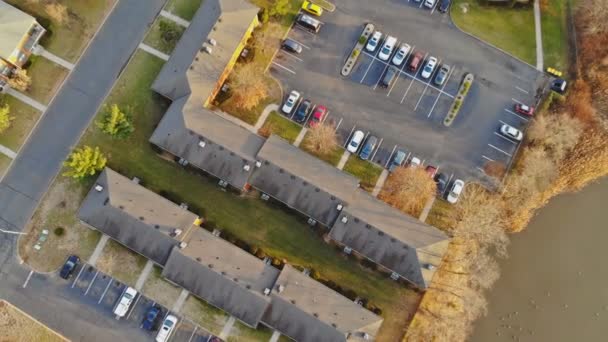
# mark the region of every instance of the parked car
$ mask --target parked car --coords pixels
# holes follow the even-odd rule
[[[400,48],[398,50],[392,60],[392,63],[397,66],[400,66],[403,62],[409,53],[411,49],[410,45],[403,43],[405,44],[401,44]]]
[[[563,79],[559,78],[552,82],[550,87],[551,89],[552,90],[560,94],[564,94],[567,88],[567,81]]]
[[[459,197],[463,190],[465,185],[463,181],[459,179],[456,179],[453,183],[453,184],[449,193],[447,197],[447,201],[452,204],[458,203],[457,202],[459,198]]]
[[[451,2],[451,0],[441,0],[438,9],[441,13],[446,13],[449,9]]]
[[[313,33],[318,33],[322,25],[322,23],[318,20],[306,14],[302,13],[300,13],[296,18],[296,23],[302,27],[303,28]]]
[[[176,325],[178,320],[177,317],[173,316],[171,314],[167,316],[163,322],[161,327],[156,337],[156,342],[167,342]]]
[[[294,120],[301,123],[305,121],[312,107],[312,104],[310,100],[306,99],[301,102],[296,111],[294,115]]]
[[[509,138],[517,141],[521,141],[523,138],[523,133],[519,130],[509,125],[505,124],[503,124],[500,129],[501,134]]]
[[[368,160],[373,152],[378,142],[378,140],[376,136],[370,135],[366,140],[366,141],[359,154],[359,157],[363,160]]]
[[[449,65],[443,64],[439,69],[434,79],[434,83],[439,86],[443,85],[443,84],[446,80],[451,68]]]
[[[378,55],[378,59],[385,61],[389,60],[390,57],[397,42],[396,38],[392,36],[388,36],[385,40],[383,45]]]
[[[133,301],[138,293],[135,289],[131,287],[127,287],[119,299],[113,311],[117,318],[124,317],[128,311]]]
[[[417,157],[413,156],[410,160],[409,162],[409,166],[414,168],[420,166],[421,164],[421,160]]]
[[[320,16],[323,14],[323,10],[320,6],[310,2],[310,1],[305,0],[303,3],[301,8],[305,11],[312,14],[316,16]]]
[[[282,48],[283,49],[289,52],[296,53],[298,54],[302,52],[302,45],[297,42],[289,38],[284,40],[281,46]]]
[[[447,184],[449,179],[447,175],[442,173],[437,173],[434,178],[435,182],[436,182],[437,188],[438,193],[443,194],[446,189],[448,184]]]
[[[431,9],[435,6],[436,0],[425,0],[424,5],[426,7],[430,9]]]
[[[69,279],[77,267],[80,263],[80,259],[78,256],[74,255],[70,255],[66,260],[59,273],[60,277],[64,279]]]
[[[382,33],[379,31],[375,31],[372,36],[368,41],[366,46],[366,50],[370,52],[374,52],[378,46],[379,43],[382,38]]]
[[[410,59],[408,66],[408,70],[411,72],[415,72],[418,70],[420,63],[424,57],[424,54],[420,51],[416,51]]]
[[[153,305],[146,311],[142,324],[142,328],[146,330],[150,331],[154,330],[157,320],[161,317],[159,315],[161,311],[159,307],[155,305]]]
[[[407,156],[407,152],[400,150],[398,150],[394,155],[390,162],[389,167],[389,172],[393,172],[396,168],[401,166],[404,162]]]
[[[286,100],[282,107],[282,111],[286,114],[290,114],[296,106],[300,98],[300,93],[294,90],[289,94],[289,95]]]
[[[315,127],[318,123],[322,122],[325,117],[327,113],[327,109],[326,107],[321,105],[317,105],[314,109],[311,118],[308,123],[310,127]]]
[[[533,116],[534,112],[535,112],[535,108],[527,105],[519,104],[520,103],[516,104],[515,104],[514,108],[517,113],[528,116]]]
[[[357,153],[358,150],[366,134],[362,131],[358,130],[353,133],[353,134],[347,146],[347,151],[353,153]]]
[[[431,76],[434,71],[437,64],[437,60],[435,57],[431,56],[428,60],[421,74],[421,78],[427,79]]]
[[[437,171],[437,167],[430,165],[428,165],[425,169],[425,170],[429,175],[433,180]]]
[[[380,86],[386,88],[390,87],[396,78],[399,72],[399,69],[393,66],[390,66],[385,73],[380,83]]]

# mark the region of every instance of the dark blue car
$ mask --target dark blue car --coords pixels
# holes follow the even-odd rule
[[[69,279],[80,262],[80,258],[78,256],[74,255],[70,255],[67,259],[60,271],[60,277],[64,279]]]
[[[301,123],[305,121],[312,107],[311,101],[307,99],[305,99],[299,106],[297,109],[296,113],[294,115],[294,120]]]
[[[160,308],[156,306],[151,306],[147,311],[145,315],[144,319],[142,323],[142,328],[146,330],[151,331],[155,329],[156,323],[159,317],[160,312]]]
[[[375,148],[378,141],[378,139],[374,136],[369,136],[359,154],[359,157],[364,160],[368,160],[370,157]]]

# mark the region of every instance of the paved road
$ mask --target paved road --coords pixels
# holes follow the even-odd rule
[[[120,0],[117,5],[76,66],[16,159],[0,184],[0,228],[5,230],[22,231],[51,182],[58,173],[64,160],[90,122],[113,85],[164,4],[167,0]],[[0,233],[0,298],[10,301],[44,323],[74,341],[134,341],[145,340],[145,336],[137,329],[119,327],[118,322],[104,314],[65,295],[60,289],[55,276],[33,274],[26,288],[22,286],[28,276],[30,270],[16,262],[16,235]]]

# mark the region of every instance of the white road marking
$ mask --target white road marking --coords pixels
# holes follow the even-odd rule
[[[511,99],[515,102],[523,105],[524,103],[514,98]]]
[[[381,138],[379,143],[370,159],[371,162],[372,160],[372,163],[375,156],[380,148],[383,142],[383,138]]]
[[[528,91],[517,86],[515,86],[516,89],[526,94],[530,94],[529,93]]]
[[[28,275],[23,285],[22,286],[23,288],[27,288],[26,287],[30,280],[32,275],[33,275],[34,271],[32,270],[31,270]]]
[[[98,277],[99,270],[96,270],[96,272],[93,278],[90,282],[89,285],[86,290],[84,294],[86,296],[88,293],[93,284],[96,279],[97,275]]]
[[[369,65],[366,71],[360,81],[360,84],[363,83],[363,82],[371,67],[374,62],[373,58]]]
[[[482,155],[482,159],[483,158],[489,161],[493,162],[496,161],[484,155]]]
[[[296,74],[296,72],[280,64],[275,62],[276,61],[272,61],[272,64],[277,66],[293,74]]]
[[[351,136],[353,133],[356,127],[356,125],[354,125],[351,130],[347,137],[346,141],[344,145],[344,147],[345,149],[348,144],[350,140]]]
[[[527,122],[529,119],[508,109],[503,109],[507,112]]]
[[[436,67],[433,71],[429,77],[428,82],[427,82],[422,94],[421,95],[414,109],[414,111],[416,111],[422,99],[432,80],[435,73],[436,73],[441,62],[441,59],[439,59],[436,65]]]
[[[397,75],[397,79],[395,80],[394,81],[388,92],[386,96],[389,97],[392,91],[392,90],[398,81],[400,77],[398,76],[400,75]]]
[[[290,37],[287,38],[297,43],[303,47],[310,50],[311,48],[297,40]]]
[[[375,90],[382,79],[383,78],[386,71],[388,67],[388,64],[385,64],[385,67],[378,80],[376,83],[376,84],[373,88],[373,90]]]
[[[110,278],[110,282],[109,280],[108,284],[104,290],[99,300],[98,299],[98,303],[99,305],[105,296],[109,288],[113,281],[113,278]]]
[[[475,168],[478,169],[480,171],[485,174],[485,172],[482,168],[478,167]]]
[[[431,15],[433,14],[437,7],[438,3],[438,0],[433,7],[431,11]]]
[[[310,35],[314,37],[316,37],[316,35],[315,34],[311,32],[307,29],[300,25],[296,22],[297,23],[294,23],[293,27],[296,27],[300,29],[300,31],[301,31]]]
[[[389,157],[386,162],[384,166],[386,169],[388,166],[388,165],[392,159],[394,153],[397,147],[397,145],[394,145],[394,146],[390,154],[389,153]]]
[[[453,67],[452,67],[447,77],[444,81],[443,85],[441,88],[442,92],[449,81],[449,80],[455,68]],[[432,114],[437,103],[438,103],[439,99],[442,94],[440,93],[439,93],[432,107],[427,116],[429,119]]]
[[[489,144],[487,145],[494,149],[510,157],[512,156],[512,155],[505,151],[504,151],[501,149],[491,144]]]
[[[335,128],[335,132],[336,131],[338,130],[340,126],[343,121],[343,117],[342,119],[341,117],[338,123]]]
[[[452,180],[454,176],[454,173],[450,174],[450,175],[446,184],[446,188],[442,194],[443,197],[446,197],[446,195],[450,190],[450,186],[449,188],[450,183]]]
[[[497,132],[494,132],[494,134],[498,136],[506,141],[507,141],[513,144],[517,144],[518,142],[508,138]]]
[[[85,263],[81,268],[78,274],[77,273],[77,277],[74,280],[73,285],[72,283],[71,288],[74,288],[75,285],[80,276],[84,269],[86,265]]]
[[[130,311],[129,312],[127,315],[126,319],[128,320],[134,310],[134,306],[135,308],[140,298],[143,297],[139,293],[134,303],[129,307]]]
[[[424,1],[425,0],[422,0],[419,6],[419,8],[422,8]]]
[[[188,338],[188,342],[191,342],[198,328],[198,326],[195,326],[191,335],[189,339]]]
[[[284,54],[289,56],[301,62],[304,60],[300,58],[291,53],[288,52],[284,50],[281,50],[283,53]]]
[[[412,79],[409,86],[408,87],[405,92],[400,103],[402,104],[412,85],[415,79],[416,78],[412,78]]]

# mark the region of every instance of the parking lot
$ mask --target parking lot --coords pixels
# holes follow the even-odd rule
[[[66,295],[79,301],[84,302],[92,306],[109,317],[114,317],[113,308],[127,286],[119,281],[89,265],[85,264],[78,266],[74,273],[75,275],[70,281],[65,283],[65,289]],[[132,328],[140,328],[148,309],[153,306],[157,306],[160,310],[159,317],[153,331],[149,332],[141,329],[141,334],[147,334],[153,340],[162,321],[170,313],[168,309],[139,293],[131,305],[127,315],[120,319],[120,323]],[[208,342],[214,336],[201,327],[186,318],[172,313],[180,319],[169,340],[176,342]]]
[[[272,74],[282,82],[285,93],[293,89],[298,90],[304,98],[329,108],[328,120],[335,124],[342,144],[346,144],[351,134],[356,130],[378,137],[379,143],[372,155],[372,161],[385,168],[397,149],[437,167],[452,178],[460,178],[466,181],[477,180],[491,186],[495,181],[483,173],[486,163],[493,161],[509,166],[518,148],[518,142],[500,135],[500,125],[507,124],[524,131],[529,118],[514,113],[513,107],[517,102],[536,106],[547,83],[545,76],[532,67],[478,41],[455,28],[446,14],[423,7],[421,3],[403,1],[377,0],[372,3],[362,0],[337,0],[335,12],[325,12],[319,19],[323,24],[319,33],[314,34],[294,24],[287,37],[300,43],[303,48],[299,55],[280,50],[271,66]],[[364,23],[375,24],[375,29],[397,38],[396,48],[402,43],[407,43],[416,51],[422,52],[425,62],[430,55],[438,59],[438,66],[430,78],[424,79],[420,75],[424,62],[416,72],[410,72],[406,66],[408,58],[399,68],[398,76],[389,88],[382,88],[379,83],[391,63],[378,58],[379,47],[373,52],[363,51],[349,76],[345,78],[340,75],[340,71],[362,31]],[[474,74],[475,80],[457,118],[451,127],[445,127],[442,123],[466,73]],[[448,64],[451,69],[444,83],[439,86],[432,82],[439,66]]]

